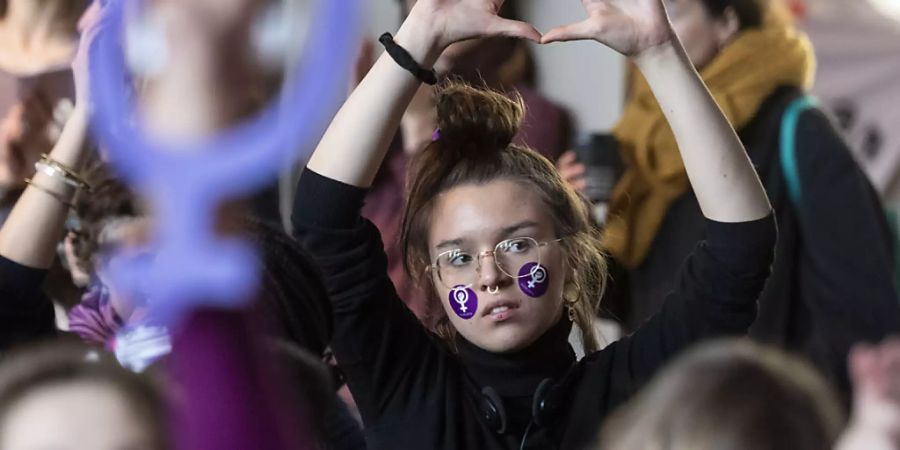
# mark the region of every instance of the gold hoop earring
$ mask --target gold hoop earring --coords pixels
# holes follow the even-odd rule
[[[486,290],[491,294],[494,295],[498,294],[499,290],[499,286],[492,286],[494,287],[490,287]]]
[[[570,322],[575,322],[577,315],[577,311],[575,307],[579,301],[579,293],[578,288],[573,284],[569,284],[564,290],[563,296],[564,304],[567,310],[568,318]]]

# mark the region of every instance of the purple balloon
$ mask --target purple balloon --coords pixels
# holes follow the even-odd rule
[[[309,39],[295,75],[285,82],[285,95],[247,122],[202,140],[180,143],[164,148],[136,124],[137,115],[121,42],[124,31],[124,1],[112,1],[91,52],[92,130],[108,153],[110,162],[132,186],[152,202],[158,232],[149,246],[156,256],[152,261],[125,253],[119,255],[121,263],[109,269],[116,287],[127,294],[146,295],[153,320],[169,324],[199,306],[242,307],[253,296],[258,280],[257,259],[249,245],[240,240],[217,237],[214,231],[215,210],[223,201],[253,192],[274,178],[282,166],[298,157],[297,148],[311,148],[329,119],[328,112],[321,107],[339,100],[345,93],[346,79],[357,40],[358,0],[323,0],[319,2],[320,16],[310,21]]]

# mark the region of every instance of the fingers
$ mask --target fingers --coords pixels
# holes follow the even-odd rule
[[[852,349],[849,356],[849,366],[851,377],[858,389],[868,382],[874,372],[876,360],[875,355],[875,351],[867,345],[863,344],[857,344]]]
[[[77,30],[82,33],[94,27],[100,19],[102,7],[100,1],[94,1],[84,13],[79,20],[77,26]]]
[[[574,189],[579,192],[584,193],[587,185],[585,177],[586,170],[586,166],[578,162],[576,154],[572,151],[567,151],[557,160],[557,168],[562,178]]]
[[[896,338],[891,338],[876,346],[858,345],[853,348],[849,358],[851,375],[857,390],[858,394],[873,396],[898,401],[900,394],[900,341]]]
[[[540,43],[542,39],[541,33],[532,25],[524,22],[506,19],[497,17],[490,22],[486,34],[490,36],[501,36],[521,38],[532,41],[536,43]]]
[[[577,156],[575,152],[571,150],[565,152],[558,158],[557,163],[557,167],[561,169],[565,167],[569,166],[577,161]]]
[[[79,27],[80,37],[78,51],[72,63],[72,68],[75,85],[76,102],[86,104],[89,100],[89,63],[91,49],[96,38],[103,26],[103,19],[105,11],[100,5],[100,1],[94,1],[88,11],[86,11],[79,22]]]
[[[561,42],[579,40],[589,40],[594,39],[595,29],[596,28],[593,22],[589,20],[576,23],[557,27],[544,34],[540,42],[544,44],[555,42]]]

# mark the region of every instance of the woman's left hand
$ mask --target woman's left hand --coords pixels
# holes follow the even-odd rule
[[[595,40],[627,56],[637,56],[647,50],[671,41],[674,35],[662,0],[581,0],[589,18],[580,22],[555,28],[544,34],[542,40],[544,44],[553,42],[579,40]]]
[[[94,1],[81,17],[78,24],[78,30],[80,34],[80,40],[77,53],[72,63],[72,69],[75,86],[75,100],[76,106],[86,109],[89,103],[90,97],[89,62],[90,50],[94,41],[100,30],[101,24],[103,17],[103,8],[99,1]]]

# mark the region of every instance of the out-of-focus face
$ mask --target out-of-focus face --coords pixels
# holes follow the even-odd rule
[[[98,269],[96,275],[109,291],[111,304],[118,315],[124,319],[129,319],[136,309],[145,306],[141,300],[130,298],[116,290],[105,269],[121,263],[120,258],[116,252],[121,251],[136,251],[146,244],[150,236],[152,224],[150,219],[146,217],[139,218],[128,218],[113,222],[105,226],[99,237],[99,245],[103,253],[102,258],[103,262]]]
[[[518,351],[530,345],[560,320],[563,307],[562,294],[566,276],[565,252],[558,242],[548,208],[531,186],[508,180],[499,180],[481,185],[463,185],[450,189],[436,199],[430,231],[429,248],[432,261],[443,261],[440,273],[432,268],[432,278],[443,307],[453,326],[464,338],[483,349],[499,353]],[[508,253],[502,260],[516,262],[506,265],[507,272],[515,275],[524,274],[524,278],[513,278],[499,269],[495,262],[501,256],[483,254],[494,251],[503,240],[510,244],[502,250]],[[535,258],[519,258],[530,250],[526,238],[533,238],[536,243],[548,243],[539,247],[540,270],[534,268]],[[454,279],[448,276],[454,268],[444,270],[444,266],[478,265],[480,260],[480,270],[474,271],[460,270]],[[464,284],[472,284],[469,289],[450,289]],[[470,277],[458,276],[467,272],[471,273]]]
[[[12,107],[7,113],[5,117],[0,117],[0,189],[11,189],[24,187],[24,178],[29,177],[34,173],[34,165],[39,158],[41,153],[49,153],[53,145],[53,141],[58,135],[60,127],[52,121],[46,108],[35,101],[23,101]]]
[[[717,56],[719,52],[734,36],[737,32],[739,27],[739,21],[730,13],[721,18],[717,18],[711,15],[701,0],[666,0],[666,7],[674,29],[695,67],[702,69]]]
[[[154,450],[151,433],[124,396],[112,388],[98,383],[88,382],[71,382],[44,387],[36,390],[18,401],[9,409],[4,421],[0,426],[0,450]]]

